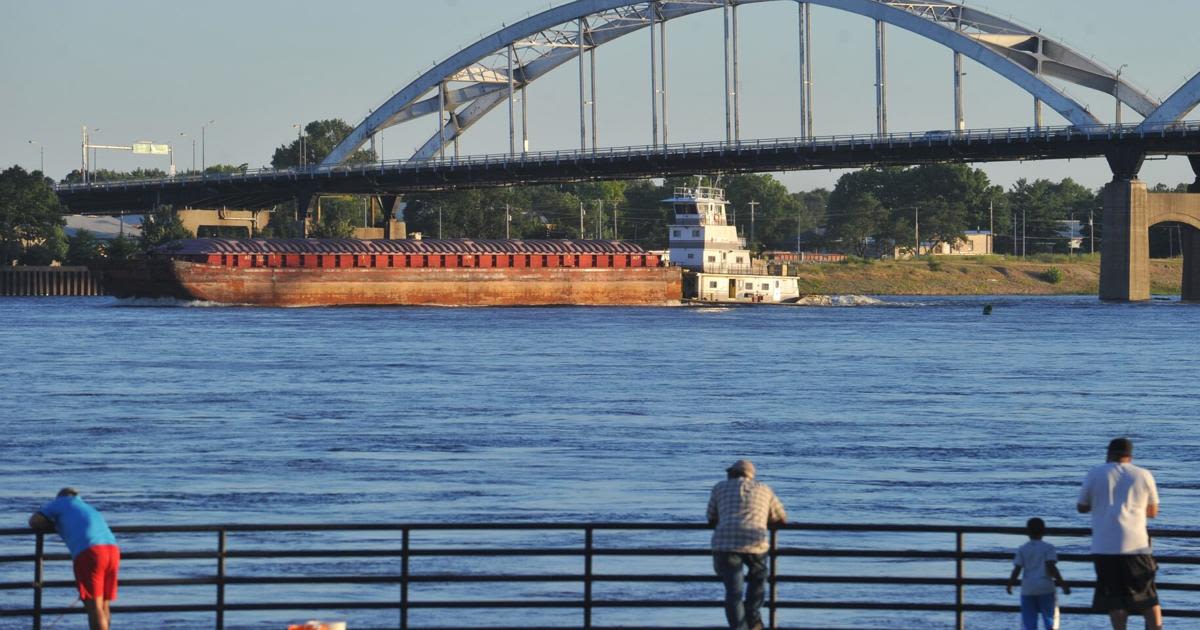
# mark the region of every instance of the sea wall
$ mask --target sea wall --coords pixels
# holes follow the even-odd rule
[[[106,294],[100,274],[94,272],[83,266],[17,266],[0,268],[0,296],[97,296]]]

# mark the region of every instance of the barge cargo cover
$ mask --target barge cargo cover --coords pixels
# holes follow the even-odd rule
[[[678,305],[682,294],[680,268],[665,266],[660,256],[628,242],[597,240],[489,240],[215,239],[180,240],[156,248],[137,264],[110,272],[109,285],[117,297],[171,297],[180,299],[265,306],[388,305],[499,306],[544,305]]]

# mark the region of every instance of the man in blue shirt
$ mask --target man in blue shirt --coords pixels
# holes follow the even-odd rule
[[[88,617],[90,630],[110,630],[110,602],[117,598],[117,581],[120,557],[115,537],[102,516],[97,510],[78,497],[78,493],[74,488],[66,487],[59,491],[56,498],[44,505],[30,517],[29,524],[32,529],[41,532],[57,531],[67,546],[71,556],[80,599],[84,604]]]

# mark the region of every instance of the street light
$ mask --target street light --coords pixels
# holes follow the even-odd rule
[[[179,137],[188,137],[191,141],[191,170],[193,174],[196,172],[195,165],[195,139],[185,132],[179,132]]]
[[[45,173],[44,168],[44,146],[42,143],[32,140],[28,140],[28,143],[32,145],[34,144],[38,145],[39,150],[40,166],[40,171],[43,175],[43,177]]]
[[[95,148],[92,148],[92,153],[91,157],[90,170],[94,172],[98,172],[99,170],[97,164],[97,153]],[[88,137],[89,139],[88,141],[90,145],[90,139],[92,135],[98,134],[104,131],[100,128],[97,128],[90,130]]]
[[[303,132],[303,125],[298,123],[291,126],[297,129],[299,156],[299,166],[303,168],[305,165],[305,158]]]
[[[1122,125],[1122,104],[1119,96],[1120,78],[1123,69],[1129,65],[1127,64],[1122,64],[1117,70],[1115,74],[1113,93],[1116,102],[1115,105],[1115,121],[1117,125]]]
[[[206,135],[206,127],[215,123],[215,120],[210,120],[200,126],[202,130],[201,157],[201,169],[202,171],[206,169],[206,141],[205,143]]]

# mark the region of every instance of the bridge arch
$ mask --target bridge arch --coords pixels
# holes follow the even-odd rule
[[[1153,111],[1148,115],[1140,126],[1141,129],[1151,129],[1180,121],[1198,105],[1200,105],[1200,73],[1197,73]]]
[[[431,158],[510,96],[512,89],[522,89],[550,71],[603,44],[661,22],[714,9],[776,0],[575,0],[509,25],[442,61],[395,94],[363,120],[323,161],[323,165],[339,164],[381,130],[426,115],[447,113],[450,119],[411,158],[417,160]],[[953,2],[911,2],[903,0],[785,0],[823,6],[866,17],[915,33],[980,63],[1025,90],[1078,127],[1100,123],[1084,106],[1044,79],[1049,76],[1111,94],[1144,116],[1161,109],[1160,104],[1113,73],[1063,44],[1009,21]],[[519,60],[517,47],[544,51]],[[468,83],[464,88],[448,89],[449,82]]]

